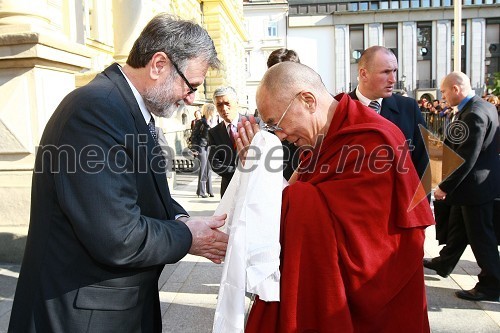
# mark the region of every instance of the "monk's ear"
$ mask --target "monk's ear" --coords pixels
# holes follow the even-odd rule
[[[310,113],[314,113],[316,111],[317,101],[315,95],[310,92],[309,92],[306,91],[301,94],[303,102],[304,104],[305,102],[306,111],[307,109]]]
[[[151,79],[156,80],[159,78],[160,74],[161,74],[165,71],[168,70],[168,65],[170,62],[169,58],[167,56],[164,52],[156,52],[152,57],[150,61],[150,68],[149,74],[151,78]]]

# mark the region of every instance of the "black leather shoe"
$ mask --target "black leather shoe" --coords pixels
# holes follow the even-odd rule
[[[214,194],[209,194],[209,197],[214,197]]]
[[[449,275],[449,272],[443,269],[439,263],[439,262],[435,260],[423,259],[423,266],[429,269],[436,271],[437,274],[442,277],[445,278]]]
[[[482,292],[478,291],[474,288],[470,290],[463,290],[455,292],[455,295],[459,298],[467,300],[476,301],[493,301],[498,302],[499,300],[499,296],[489,295]]]

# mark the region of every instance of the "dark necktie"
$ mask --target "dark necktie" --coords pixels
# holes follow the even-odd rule
[[[368,106],[374,110],[378,113],[380,113],[380,105],[378,101],[371,101]]]
[[[232,144],[233,148],[236,148],[236,143],[234,133],[232,127],[234,126],[231,124],[230,123],[227,127],[229,136]]]
[[[155,121],[152,115],[150,121],[148,124],[149,129],[150,133],[152,136],[154,140],[155,145],[158,145],[158,140],[155,127]]]

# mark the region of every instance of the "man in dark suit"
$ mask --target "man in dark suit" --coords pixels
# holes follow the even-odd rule
[[[500,162],[498,152],[499,121],[495,107],[474,94],[471,87],[469,78],[462,72],[452,72],[443,79],[440,88],[444,99],[452,106],[457,106],[458,112],[453,122],[447,127],[445,144],[452,148],[454,152],[464,159],[464,163],[447,178],[440,183],[433,193],[436,200],[447,200],[451,205],[446,246],[440,252],[440,256],[430,260],[424,260],[424,266],[437,271],[440,275],[445,276],[453,270],[469,243],[481,271],[478,277],[479,281],[472,290],[457,291],[456,296],[463,299],[477,301],[485,300],[498,301],[500,293],[500,260],[493,223],[494,200],[500,193]]]
[[[421,133],[418,124],[425,127],[425,123],[417,103],[414,99],[395,94],[393,94],[394,85],[397,81],[397,75],[398,65],[397,60],[392,51],[382,46],[373,46],[366,49],[362,54],[358,63],[358,87],[348,95],[353,99],[358,100],[363,104],[372,108],[382,116],[390,121],[399,127],[408,142],[412,161],[421,180],[428,165],[429,159]]]
[[[87,85],[74,91],[64,98],[47,124],[38,149],[33,177],[30,228],[10,319],[9,332],[162,332],[162,324],[158,291],[158,278],[165,264],[177,262],[188,253],[203,256],[217,263],[221,263],[227,244],[227,235],[215,229],[223,224],[224,216],[189,218],[187,213],[170,195],[165,174],[165,161],[156,142],[153,115],[168,117],[183,103],[191,104],[194,99],[193,93],[203,82],[208,68],[220,66],[212,40],[204,29],[192,22],[163,14],[152,19],[136,41],[124,67],[114,63]]]
[[[216,89],[213,95],[213,100],[219,115],[222,120],[218,125],[210,129],[208,134],[209,150],[209,162],[213,171],[221,176],[221,197],[223,196],[229,184],[236,169],[237,157],[235,138],[234,136],[237,131],[237,124],[240,119],[238,111],[239,106],[237,94],[234,88],[229,86],[224,86]]]

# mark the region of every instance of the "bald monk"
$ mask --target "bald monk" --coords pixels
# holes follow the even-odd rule
[[[263,77],[256,94],[257,105],[266,129],[273,132],[282,140],[287,140],[303,149],[300,167],[283,192],[280,241],[282,248],[280,269],[281,273],[280,302],[264,302],[257,298],[250,312],[245,332],[342,332],[429,332],[429,327],[422,261],[425,228],[434,223],[427,200],[411,203],[419,184],[419,179],[410,158],[405,138],[396,126],[346,94],[331,96],[317,73],[305,65],[291,62],[283,62],[270,68]],[[245,120],[239,127],[237,146],[242,157],[258,127],[252,120]]]

